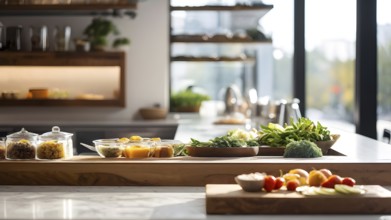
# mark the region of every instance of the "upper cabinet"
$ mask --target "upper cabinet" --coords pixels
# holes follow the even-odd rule
[[[30,16],[44,16],[48,15],[61,16],[91,15],[110,16],[128,16],[132,18],[136,17],[137,0],[0,0],[0,16],[21,16],[25,15]]]

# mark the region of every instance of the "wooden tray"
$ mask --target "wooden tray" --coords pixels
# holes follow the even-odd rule
[[[367,192],[363,195],[347,195],[325,196],[305,196],[298,193],[282,190],[270,193],[262,192],[254,193],[244,192],[238,184],[208,184],[206,187],[206,210],[208,214],[391,214],[391,192],[388,190],[378,185],[365,185],[364,188]]]
[[[276,147],[264,146],[260,146],[258,155],[261,156],[283,156],[283,155],[285,151],[285,147]]]
[[[231,147],[233,148],[225,147],[194,147],[188,146],[186,147],[188,155],[194,157],[248,157],[255,156],[258,154],[259,148],[257,147]]]

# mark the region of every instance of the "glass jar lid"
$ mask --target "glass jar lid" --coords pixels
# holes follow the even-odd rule
[[[33,139],[37,138],[38,134],[30,132],[29,132],[24,128],[23,127],[20,131],[6,136],[8,137],[6,138],[21,139]]]
[[[62,132],[58,126],[54,126],[53,128],[52,126],[52,130],[51,132],[47,132],[41,135],[40,137],[41,139],[50,140],[67,140],[73,136],[73,134],[72,133]]]

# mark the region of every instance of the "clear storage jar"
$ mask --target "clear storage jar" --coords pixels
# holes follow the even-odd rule
[[[37,159],[69,159],[73,157],[73,143],[72,139],[73,133],[62,132],[58,126],[54,126],[51,132],[48,132],[41,135],[39,137],[37,148]]]
[[[21,131],[11,134],[6,137],[6,159],[12,160],[16,160],[35,159],[36,157],[36,146],[37,142],[38,134],[33,133],[29,132],[23,128],[22,127]]]
[[[5,142],[2,137],[1,139],[0,137],[0,160],[6,159],[5,158]]]

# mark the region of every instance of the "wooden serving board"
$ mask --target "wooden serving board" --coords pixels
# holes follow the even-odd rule
[[[206,184],[206,210],[207,214],[391,214],[391,192],[388,190],[378,185],[365,185],[366,194],[360,195],[346,195],[324,196],[305,196],[299,193],[282,190],[270,193],[262,192],[244,192],[238,184]]]

